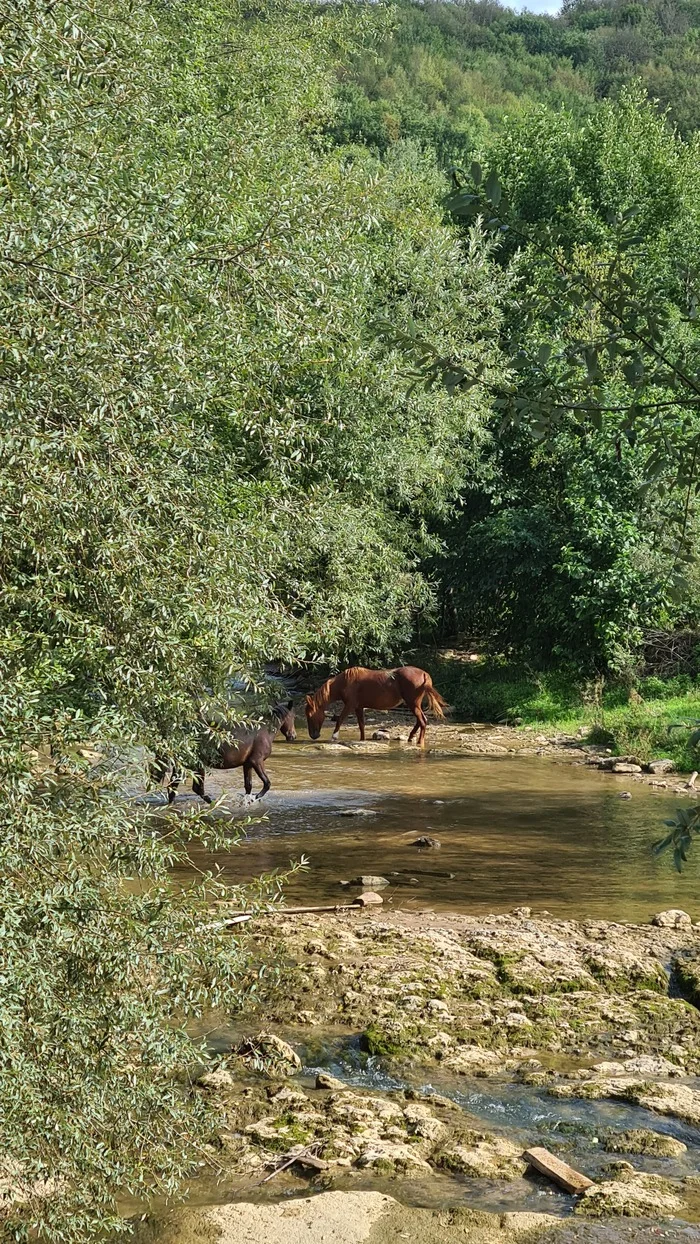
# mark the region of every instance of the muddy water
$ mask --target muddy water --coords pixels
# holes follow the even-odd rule
[[[481,913],[525,905],[560,916],[646,921],[655,910],[680,906],[700,918],[693,861],[681,878],[672,869],[668,858],[654,859],[650,845],[663,831],[663,821],[682,800],[667,793],[577,764],[535,756],[485,755],[429,750],[423,754],[398,745],[378,745],[370,752],[300,742],[276,745],[269,767],[273,788],[266,799],[245,810],[266,818],[237,842],[233,816],[231,850],[214,857],[194,852],[196,867],[221,864],[227,877],[240,882],[264,871],[287,868],[290,861],[305,856],[309,867],[288,884],[286,904],[347,902],[357,891],[339,885],[363,874],[381,874],[392,883],[382,891],[385,902],[395,907],[447,909]],[[211,774],[210,791],[227,795],[234,810],[241,788],[241,772]],[[411,842],[423,834],[439,839],[440,849],[419,850]]]

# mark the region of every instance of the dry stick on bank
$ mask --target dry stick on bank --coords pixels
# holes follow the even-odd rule
[[[283,907],[274,908],[263,913],[267,917],[306,914],[319,912],[324,913],[335,913],[345,911],[358,911],[367,906],[383,904],[382,896],[368,890],[351,903],[347,904],[304,906],[291,908]],[[212,929],[232,927],[247,922],[253,918],[250,913],[233,913],[233,914],[207,927]]]

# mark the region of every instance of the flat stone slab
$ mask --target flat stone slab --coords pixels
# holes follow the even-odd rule
[[[361,1244],[368,1239],[373,1227],[396,1203],[393,1198],[377,1192],[341,1192],[337,1191],[278,1204],[259,1205],[242,1203],[220,1206],[206,1211],[207,1221],[219,1231],[219,1244]]]
[[[538,1171],[549,1178],[569,1193],[576,1195],[581,1195],[594,1185],[594,1181],[574,1169],[544,1148],[536,1147],[526,1151],[523,1156],[526,1161]]]

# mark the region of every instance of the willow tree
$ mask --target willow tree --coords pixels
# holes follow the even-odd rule
[[[112,1220],[115,1193],[173,1189],[184,1172],[209,1159],[210,1111],[188,1080],[199,1055],[190,1022],[209,1008],[240,1008],[250,988],[243,946],[210,929],[206,911],[217,879],[173,893],[169,869],[186,854],[188,832],[214,836],[196,820],[158,834],[94,767],[94,753],[130,741],[194,756],[196,707],[204,694],[226,697],[232,674],[255,676],[266,660],[389,650],[432,594],[416,568],[428,514],[444,508],[475,454],[483,415],[482,398],[405,397],[400,355],[377,345],[369,321],[389,311],[405,324],[418,315],[448,348],[473,353],[485,369],[499,369],[496,346],[479,341],[481,323],[496,301],[486,245],[475,241],[467,261],[438,204],[444,187],[429,160],[408,146],[383,166],[361,149],[332,150],[324,136],[332,105],[331,70],[351,39],[370,37],[375,18],[359,12],[218,3],[14,0],[3,16],[0,304],[0,431],[0,778],[3,788],[0,876],[3,964],[0,991],[0,1150],[11,1191],[2,1230],[19,1238],[37,1230],[56,1241],[91,1238]]]

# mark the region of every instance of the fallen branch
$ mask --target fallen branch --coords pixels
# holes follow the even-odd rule
[[[330,905],[305,906],[290,908],[282,907],[274,908],[268,911],[255,913],[266,917],[273,916],[282,916],[323,912],[360,911],[365,905],[375,905],[379,896],[374,896],[369,904],[367,900],[367,895],[361,895],[351,903]],[[234,925],[253,918],[250,914],[237,913],[209,927],[226,927],[230,925]]]
[[[311,1164],[315,1165],[315,1156],[313,1151],[318,1149],[319,1144],[316,1142],[307,1147],[287,1156],[283,1163],[277,1167],[254,1186],[259,1187],[273,1179],[274,1177],[288,1168],[298,1161],[303,1162],[308,1159],[312,1159]],[[316,1169],[326,1169],[327,1163],[320,1163],[319,1159],[319,1165]]]

